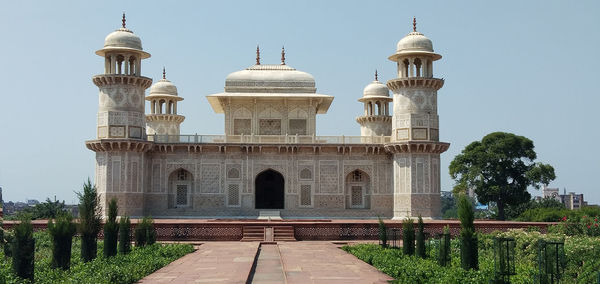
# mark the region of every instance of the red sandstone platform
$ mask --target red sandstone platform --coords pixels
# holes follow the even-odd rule
[[[378,220],[320,219],[307,220],[299,219],[290,219],[266,221],[262,220],[238,219],[155,219],[155,226],[159,241],[240,241],[244,236],[244,227],[252,226],[256,227],[271,228],[285,226],[292,227],[294,238],[299,241],[304,240],[376,240],[378,236]],[[475,220],[475,226],[478,231],[487,233],[498,230],[503,231],[513,228],[522,228],[535,227],[544,233],[549,225],[557,223],[549,222],[524,222],[481,220]],[[456,220],[425,220],[425,232],[431,235],[441,233],[444,226],[448,225],[452,235],[457,235],[460,230],[460,222]],[[402,220],[384,220],[387,227],[401,229],[402,225]],[[47,220],[34,220],[33,224],[35,229],[45,229],[47,225]],[[4,228],[11,228],[17,222],[13,221],[4,221]],[[133,226],[138,220],[132,219]]]

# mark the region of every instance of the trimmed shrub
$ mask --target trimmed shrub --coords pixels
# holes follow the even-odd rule
[[[117,215],[118,211],[117,206],[117,201],[114,197],[108,204],[108,217],[104,226],[104,248],[103,252],[105,257],[109,257],[113,256],[117,254],[117,245],[118,237],[119,225],[116,220]]]
[[[125,216],[124,216],[120,218],[119,225],[119,253],[122,254],[126,254],[130,252],[131,250],[131,236],[130,231],[131,225],[129,217]]]
[[[459,196],[458,213],[461,223],[461,231],[460,233],[461,247],[460,251],[461,255],[461,267],[466,270],[473,269],[478,270],[478,251],[477,236],[475,232],[474,221],[474,215],[473,206],[467,196],[462,194]]]
[[[387,247],[387,229],[385,224],[381,218],[379,216],[378,218],[378,230],[379,228],[378,234],[380,242],[380,243],[383,247]]]
[[[422,258],[426,258],[425,236],[424,229],[424,225],[422,217],[419,214],[418,221],[418,229],[416,235],[416,252],[417,256]]]
[[[448,224],[443,228],[443,232],[440,238],[440,243],[438,257],[438,264],[441,266],[446,266],[451,263],[450,262],[451,258],[450,259],[451,250],[450,246],[451,242],[449,228]]]
[[[415,234],[413,224],[413,220],[408,218],[403,221],[403,253],[407,255],[414,255],[415,249]]]
[[[80,219],[79,228],[82,243],[81,248],[81,257],[84,262],[88,262],[97,257],[97,236],[101,228],[100,203],[99,196],[98,198],[96,187],[91,185],[90,179],[83,185],[83,192],[78,192],[77,195],[79,199],[79,215]]]
[[[51,268],[60,268],[67,271],[70,267],[71,255],[72,239],[76,232],[76,226],[72,221],[72,217],[69,213],[61,216],[56,219],[56,224],[49,220],[48,223],[48,231],[52,240],[52,259]]]
[[[14,228],[14,241],[12,245],[13,258],[12,261],[14,273],[21,278],[28,279],[33,281],[34,277],[34,258],[35,242],[33,236],[33,227],[28,216],[21,217],[21,222]]]
[[[144,217],[140,223],[136,226],[134,234],[135,236],[135,243],[136,247],[141,247],[154,244],[156,241],[156,232],[153,225],[153,219],[150,217]]]

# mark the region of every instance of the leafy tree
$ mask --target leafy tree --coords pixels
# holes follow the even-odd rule
[[[45,202],[40,203],[32,207],[28,208],[26,212],[30,213],[32,215],[32,219],[56,219],[60,215],[66,210],[66,206],[64,201],[61,202],[56,200],[52,201],[48,197]]]
[[[426,258],[425,236],[424,229],[424,225],[422,217],[419,214],[418,221],[418,229],[416,235],[416,255],[422,258]]]
[[[14,230],[14,241],[12,244],[13,259],[12,260],[13,270],[15,274],[22,278],[33,281],[34,277],[34,258],[35,242],[33,236],[33,227],[30,220],[30,217],[24,216]]]
[[[119,253],[122,254],[126,254],[130,252],[131,250],[131,238],[130,231],[131,225],[129,217],[125,216],[122,216],[119,221]]]
[[[415,234],[413,224],[413,220],[408,218],[403,221],[403,253],[406,255],[414,255],[415,249]]]
[[[387,231],[386,226],[382,219],[379,216],[378,221],[378,234],[380,242],[383,247],[387,247]]]
[[[456,219],[457,217],[457,211],[454,197],[451,195],[445,196],[447,195],[442,195],[441,198],[441,210],[442,218],[445,219]]]
[[[117,205],[117,201],[114,197],[108,204],[108,217],[104,226],[104,256],[107,257],[113,256],[117,254],[117,243],[118,237],[119,225],[116,220],[117,215],[118,211]]]
[[[60,268],[67,271],[70,267],[72,239],[76,232],[76,225],[73,223],[71,214],[63,214],[56,219],[56,224],[51,220],[48,221],[48,230],[52,240],[52,268]]]
[[[96,187],[92,185],[89,179],[83,186],[83,192],[76,192],[79,199],[79,217],[80,215],[79,231],[81,235],[81,257],[84,262],[92,261],[97,255],[97,236],[101,228],[100,201],[97,192]]]
[[[463,194],[460,194],[458,200],[458,213],[461,224],[460,240],[461,246],[460,252],[461,252],[461,267],[466,270],[473,269],[478,270],[478,251],[477,236],[475,232],[474,221],[474,213],[473,206],[467,196]]]
[[[529,201],[531,196],[527,191],[527,186],[532,186],[538,189],[542,184],[546,185],[556,177],[552,166],[534,162],[536,155],[533,142],[528,138],[509,133],[495,132],[484,136],[481,141],[472,142],[452,161],[449,167],[449,173],[456,182],[457,186],[470,188],[474,189],[479,201],[483,203],[496,202],[498,210],[498,219],[505,220],[505,207],[514,206]]]

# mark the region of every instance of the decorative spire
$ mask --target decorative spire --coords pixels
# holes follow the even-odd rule
[[[281,57],[281,65],[285,65],[285,51],[284,46],[282,46]]]
[[[163,68],[163,79],[166,79],[166,73],[164,65]]]
[[[125,14],[123,11],[122,22],[122,28],[124,28],[125,30],[126,26],[126,19]]]
[[[413,32],[414,32],[418,31],[416,29],[417,22],[416,24],[416,17],[413,17]]]
[[[256,65],[260,65],[260,52],[259,45],[257,45],[256,54]]]

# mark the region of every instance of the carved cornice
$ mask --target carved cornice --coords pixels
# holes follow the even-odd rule
[[[419,142],[410,141],[406,142],[396,142],[383,145],[388,153],[430,153],[439,154],[444,152],[449,149],[450,143],[442,142]]]
[[[152,148],[153,142],[139,140],[127,139],[101,139],[99,140],[91,140],[85,142],[87,148],[95,152],[110,152],[117,151],[140,152],[147,152]]]
[[[307,153],[300,150],[309,150],[312,154],[329,153],[333,152],[340,154],[364,153],[369,154],[388,154],[382,144],[357,144],[353,145],[329,144],[325,145],[321,144],[245,144],[213,143],[205,143],[201,144],[195,143],[186,144],[182,143],[158,143],[153,145],[151,151],[153,152],[166,153],[178,151],[186,151],[190,153],[226,153],[230,152],[239,153],[240,151],[246,154],[260,154],[268,148],[268,153],[272,153],[275,148],[278,154],[285,153],[290,154]]]
[[[365,122],[376,122],[391,123],[391,116],[360,116],[356,118],[356,121],[360,124],[364,123]]]
[[[146,116],[146,120],[147,122],[160,121],[170,121],[178,123],[182,123],[184,121],[185,117],[181,115],[171,114],[147,114]]]
[[[414,88],[419,87],[432,88],[438,91],[442,87],[444,83],[443,79],[434,78],[418,77],[409,77],[407,78],[398,78],[389,80],[386,84],[389,89],[393,91],[399,90],[403,88]]]
[[[145,89],[151,86],[152,82],[151,78],[140,76],[123,75],[113,74],[104,74],[102,75],[97,75],[92,77],[93,82],[96,86],[100,87],[110,85],[134,85]]]

